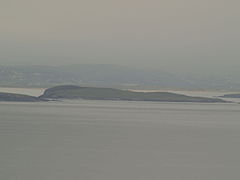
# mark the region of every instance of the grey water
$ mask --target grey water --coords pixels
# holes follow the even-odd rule
[[[0,103],[0,180],[7,180],[134,180],[217,180],[240,179],[240,104],[212,104],[190,103],[164,103],[109,101],[81,101],[50,102],[32,103]]]

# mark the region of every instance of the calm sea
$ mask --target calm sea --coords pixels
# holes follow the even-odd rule
[[[164,103],[109,101],[76,101],[29,103],[0,103],[0,180],[7,180],[162,180],[230,180],[240,179],[240,104],[212,104],[190,103]]]

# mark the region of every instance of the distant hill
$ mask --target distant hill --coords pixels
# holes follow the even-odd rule
[[[40,98],[47,99],[76,99],[99,100],[115,100],[138,101],[149,101],[172,102],[212,102],[210,103],[219,102],[224,102],[226,101],[220,99],[214,98],[192,97],[184,95],[166,92],[136,92],[125,90],[116,89],[110,88],[102,88],[90,87],[68,86],[56,86],[58,87],[48,88]]]
[[[168,88],[191,88],[192,84],[178,77],[168,73],[164,72],[154,72],[120,66],[112,65],[96,65],[84,64],[82,65],[60,66],[53,67],[55,66],[0,66],[0,86],[21,87],[49,87],[57,85],[66,84],[72,84],[92,86],[124,87],[131,88],[145,87]]]
[[[240,90],[240,83],[234,81],[230,81],[226,79],[195,76],[175,74],[164,71],[153,71],[127,67],[114,65],[100,64],[84,64],[80,65],[58,66],[0,66],[0,86],[11,87],[50,87],[58,85],[73,84],[86,86],[109,87],[128,89],[162,89],[195,90],[216,90],[220,89],[231,90]]]

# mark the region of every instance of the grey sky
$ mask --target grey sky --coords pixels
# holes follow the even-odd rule
[[[29,63],[33,64],[96,63],[106,63],[127,65],[144,67],[167,68],[186,70],[191,68],[196,69],[216,68],[220,70],[235,68],[240,68],[240,10],[239,12],[240,1],[236,0],[120,0],[27,0],[0,0],[0,55],[0,64]]]

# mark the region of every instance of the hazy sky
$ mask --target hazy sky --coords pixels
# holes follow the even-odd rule
[[[240,4],[240,0],[123,0],[6,0],[0,0],[0,64],[27,63],[35,64],[94,63],[106,63],[158,68],[187,69],[193,68],[202,70],[206,68],[223,70],[225,69],[240,68],[240,13],[239,8]]]

